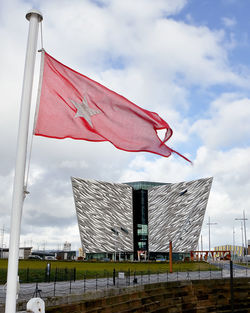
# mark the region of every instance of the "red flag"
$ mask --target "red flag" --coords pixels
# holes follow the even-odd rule
[[[43,54],[43,67],[41,91],[39,108],[34,133],[36,135],[61,139],[68,138],[92,141],[109,141],[116,147],[122,150],[134,152],[139,151],[145,151],[161,155],[166,157],[170,156],[172,152],[179,153],[166,146],[165,143],[172,135],[172,130],[166,122],[157,114],[139,107],[122,96],[81,74],[60,63],[44,51]],[[165,138],[163,142],[158,136],[156,131],[160,129],[166,129]],[[181,155],[184,159],[189,160]]]

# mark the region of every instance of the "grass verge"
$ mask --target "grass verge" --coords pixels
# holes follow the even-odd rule
[[[142,275],[169,272],[169,262],[108,262],[62,261],[22,260],[19,261],[19,262],[19,272],[20,282],[36,282],[34,281],[42,282],[47,280],[54,281],[90,278],[101,277],[112,277],[114,269],[117,272],[121,271],[131,275],[135,272]],[[219,270],[216,267],[205,262],[180,262],[176,263],[173,263],[173,272],[200,271]],[[2,284],[6,282],[7,270],[7,260],[0,260],[0,283]],[[50,276],[47,276],[46,267],[49,262],[50,264]]]

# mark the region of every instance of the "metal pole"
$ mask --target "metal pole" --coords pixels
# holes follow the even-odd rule
[[[218,223],[214,223],[210,222],[210,215],[209,218],[209,222],[207,224],[209,227],[209,254],[211,254],[211,250],[210,241],[211,243],[210,238],[210,227],[211,225],[215,225]]]
[[[9,246],[8,271],[7,282],[6,302],[5,313],[12,313],[16,312],[17,283],[19,248],[20,234],[22,210],[25,191],[24,181],[27,149],[27,142],[29,122],[30,108],[34,71],[38,31],[38,26],[43,17],[39,11],[33,10],[27,13],[26,17],[29,22],[29,31],[26,51],[26,55],[24,72],[22,93],[21,102],[19,122],[18,138],[17,142],[16,163],[13,192],[11,218],[11,226]]]
[[[231,312],[234,312],[234,295],[233,280],[233,263],[231,259],[230,262],[230,288],[231,302],[230,300],[231,304]]]
[[[243,210],[243,218],[235,218],[235,220],[239,220],[243,221],[245,237],[245,243],[244,245],[243,235],[243,231],[242,224],[241,222],[242,238],[242,244],[244,252],[244,256],[246,252],[246,255],[247,253],[247,251],[246,251],[247,247],[246,231],[246,226],[245,222],[247,219],[245,216],[245,210]]]
[[[210,221],[210,215],[209,217],[209,224],[208,222],[209,228],[209,254],[210,252],[210,224],[211,226]]]
[[[235,230],[233,226],[233,261],[235,258]]]
[[[243,224],[241,221],[241,231],[242,239],[242,243],[243,251],[244,249],[244,243],[243,230]],[[243,252],[244,255],[244,251]]]
[[[247,255],[248,246],[246,232],[246,220],[247,220],[245,216],[245,210],[243,210],[243,214],[244,228],[245,242],[246,251],[245,254]]]

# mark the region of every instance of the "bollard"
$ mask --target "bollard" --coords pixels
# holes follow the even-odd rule
[[[45,280],[46,282],[50,282],[51,268],[51,264],[49,263],[47,263],[45,270]]]
[[[40,298],[33,298],[29,300],[26,307],[26,311],[30,313],[45,313],[45,305],[44,301]]]
[[[137,284],[136,271],[134,271],[134,276],[133,283],[136,284]]]

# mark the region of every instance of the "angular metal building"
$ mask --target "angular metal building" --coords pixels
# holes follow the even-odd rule
[[[72,177],[72,184],[81,241],[83,250],[88,259],[113,259],[134,260],[142,256],[148,259],[154,259],[159,255],[164,256],[168,254],[170,240],[172,241],[173,251],[177,253],[186,253],[197,248],[198,242],[212,182],[212,178],[199,179],[194,181],[177,183],[135,182],[120,184],[87,180]]]

